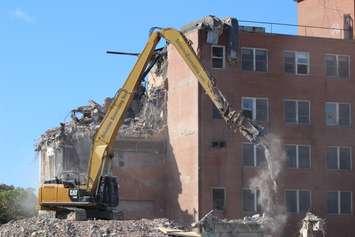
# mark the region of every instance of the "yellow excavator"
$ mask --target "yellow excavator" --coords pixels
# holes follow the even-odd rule
[[[38,197],[41,210],[55,212],[57,217],[65,216],[70,213],[75,213],[75,219],[95,218],[108,219],[113,219],[118,218],[117,206],[119,201],[118,192],[118,185],[115,177],[111,176],[107,170],[110,169],[110,161],[113,157],[111,151],[112,145],[116,138],[118,131],[124,120],[125,112],[129,107],[134,96],[136,89],[152,66],[158,59],[161,55],[156,47],[161,38],[165,39],[167,43],[174,46],[193,73],[206,93],[219,111],[226,122],[235,132],[239,131],[248,141],[255,143],[263,134],[263,128],[252,121],[241,111],[236,111],[231,108],[228,102],[224,97],[219,89],[215,86],[213,78],[209,74],[201,63],[198,57],[191,46],[189,41],[182,32],[171,28],[160,28],[154,27],[150,32],[149,38],[143,50],[139,55],[137,60],[122,88],[118,90],[102,121],[93,138],[88,168],[86,184],[82,184],[71,181],[58,179],[41,185]]]

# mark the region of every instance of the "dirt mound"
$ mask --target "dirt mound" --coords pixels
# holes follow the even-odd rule
[[[108,236],[136,237],[140,236],[153,237],[161,237],[166,236],[158,230],[158,227],[164,226],[165,227],[174,227],[173,223],[166,219],[158,219],[150,220],[146,219],[136,220],[113,220],[109,221],[101,220],[77,221],[64,220],[53,218],[32,217],[34,218],[23,219],[9,222],[0,226],[0,237],[15,236],[28,236],[35,237],[44,236],[48,237],[55,236],[68,236],[72,237],[81,236],[96,237],[103,236],[110,237]]]

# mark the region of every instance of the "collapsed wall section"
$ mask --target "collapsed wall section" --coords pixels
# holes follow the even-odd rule
[[[135,218],[163,216],[164,208],[163,201],[159,202],[163,187],[161,183],[165,180],[161,177],[163,170],[162,166],[165,157],[166,131],[166,107],[167,85],[164,60],[152,69],[147,81],[142,81],[132,102],[126,113],[124,123],[120,129],[112,149],[114,155],[113,174],[117,176],[121,189],[121,199],[120,208],[124,210],[125,218]],[[91,100],[88,105],[72,109],[70,121],[62,124],[58,127],[46,131],[38,140],[36,147],[40,161],[40,183],[56,179],[74,179],[81,183],[86,183],[86,178],[92,142],[92,138],[97,130],[112,99],[107,97],[103,106]]]

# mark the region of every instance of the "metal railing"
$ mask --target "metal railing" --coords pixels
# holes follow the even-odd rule
[[[265,33],[278,34],[300,35],[305,36],[315,37],[332,38],[342,39],[347,38],[351,38],[352,40],[353,30],[351,29],[347,29],[331,27],[314,26],[308,25],[303,25],[283,23],[273,22],[259,21],[243,20],[239,20],[240,25],[244,26],[257,27],[262,27],[265,29]],[[323,30],[323,35],[322,33]]]

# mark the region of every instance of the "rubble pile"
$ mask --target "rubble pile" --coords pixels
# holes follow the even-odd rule
[[[299,236],[301,237],[314,236],[310,234],[317,232],[322,233],[322,236],[324,237],[325,235],[325,229],[326,223],[325,225],[325,220],[317,216],[310,212],[307,212],[305,217],[303,218],[302,222],[302,226],[299,232],[300,234]]]
[[[40,151],[42,147],[47,146],[57,149],[63,146],[67,142],[73,142],[73,139],[77,140],[84,136],[92,134],[95,130],[103,118],[104,114],[104,108],[99,104],[92,100],[90,100],[88,105],[79,107],[71,111],[71,121],[64,123],[60,123],[60,126],[55,128],[49,129],[43,134],[39,138],[37,143],[35,146],[36,151]]]
[[[233,219],[229,220],[225,219],[221,219],[214,215],[214,210],[212,210],[203,217],[196,223],[191,226],[195,227],[198,226],[202,227],[202,232],[207,234],[205,236],[226,236],[224,237],[233,236],[264,236],[264,225],[268,222],[265,216],[258,215],[258,214],[250,217],[246,217],[243,219]]]
[[[173,227],[176,225],[167,219],[156,219],[150,220],[146,219],[136,220],[116,220],[106,221],[102,220],[80,221],[63,220],[54,218],[33,217],[33,218],[12,221],[0,226],[0,237],[5,236],[29,236],[33,237],[40,236],[86,236],[90,237],[109,236],[128,236],[132,237],[139,236],[153,236],[155,237],[166,236],[157,229],[160,227]]]
[[[126,116],[124,123],[119,131],[119,135],[123,137],[144,137],[151,136],[155,134],[161,134],[167,126],[167,88],[168,90],[167,81],[167,56],[165,51],[153,67],[147,77],[147,80],[142,82],[142,83],[138,88],[133,101],[128,110]]]

